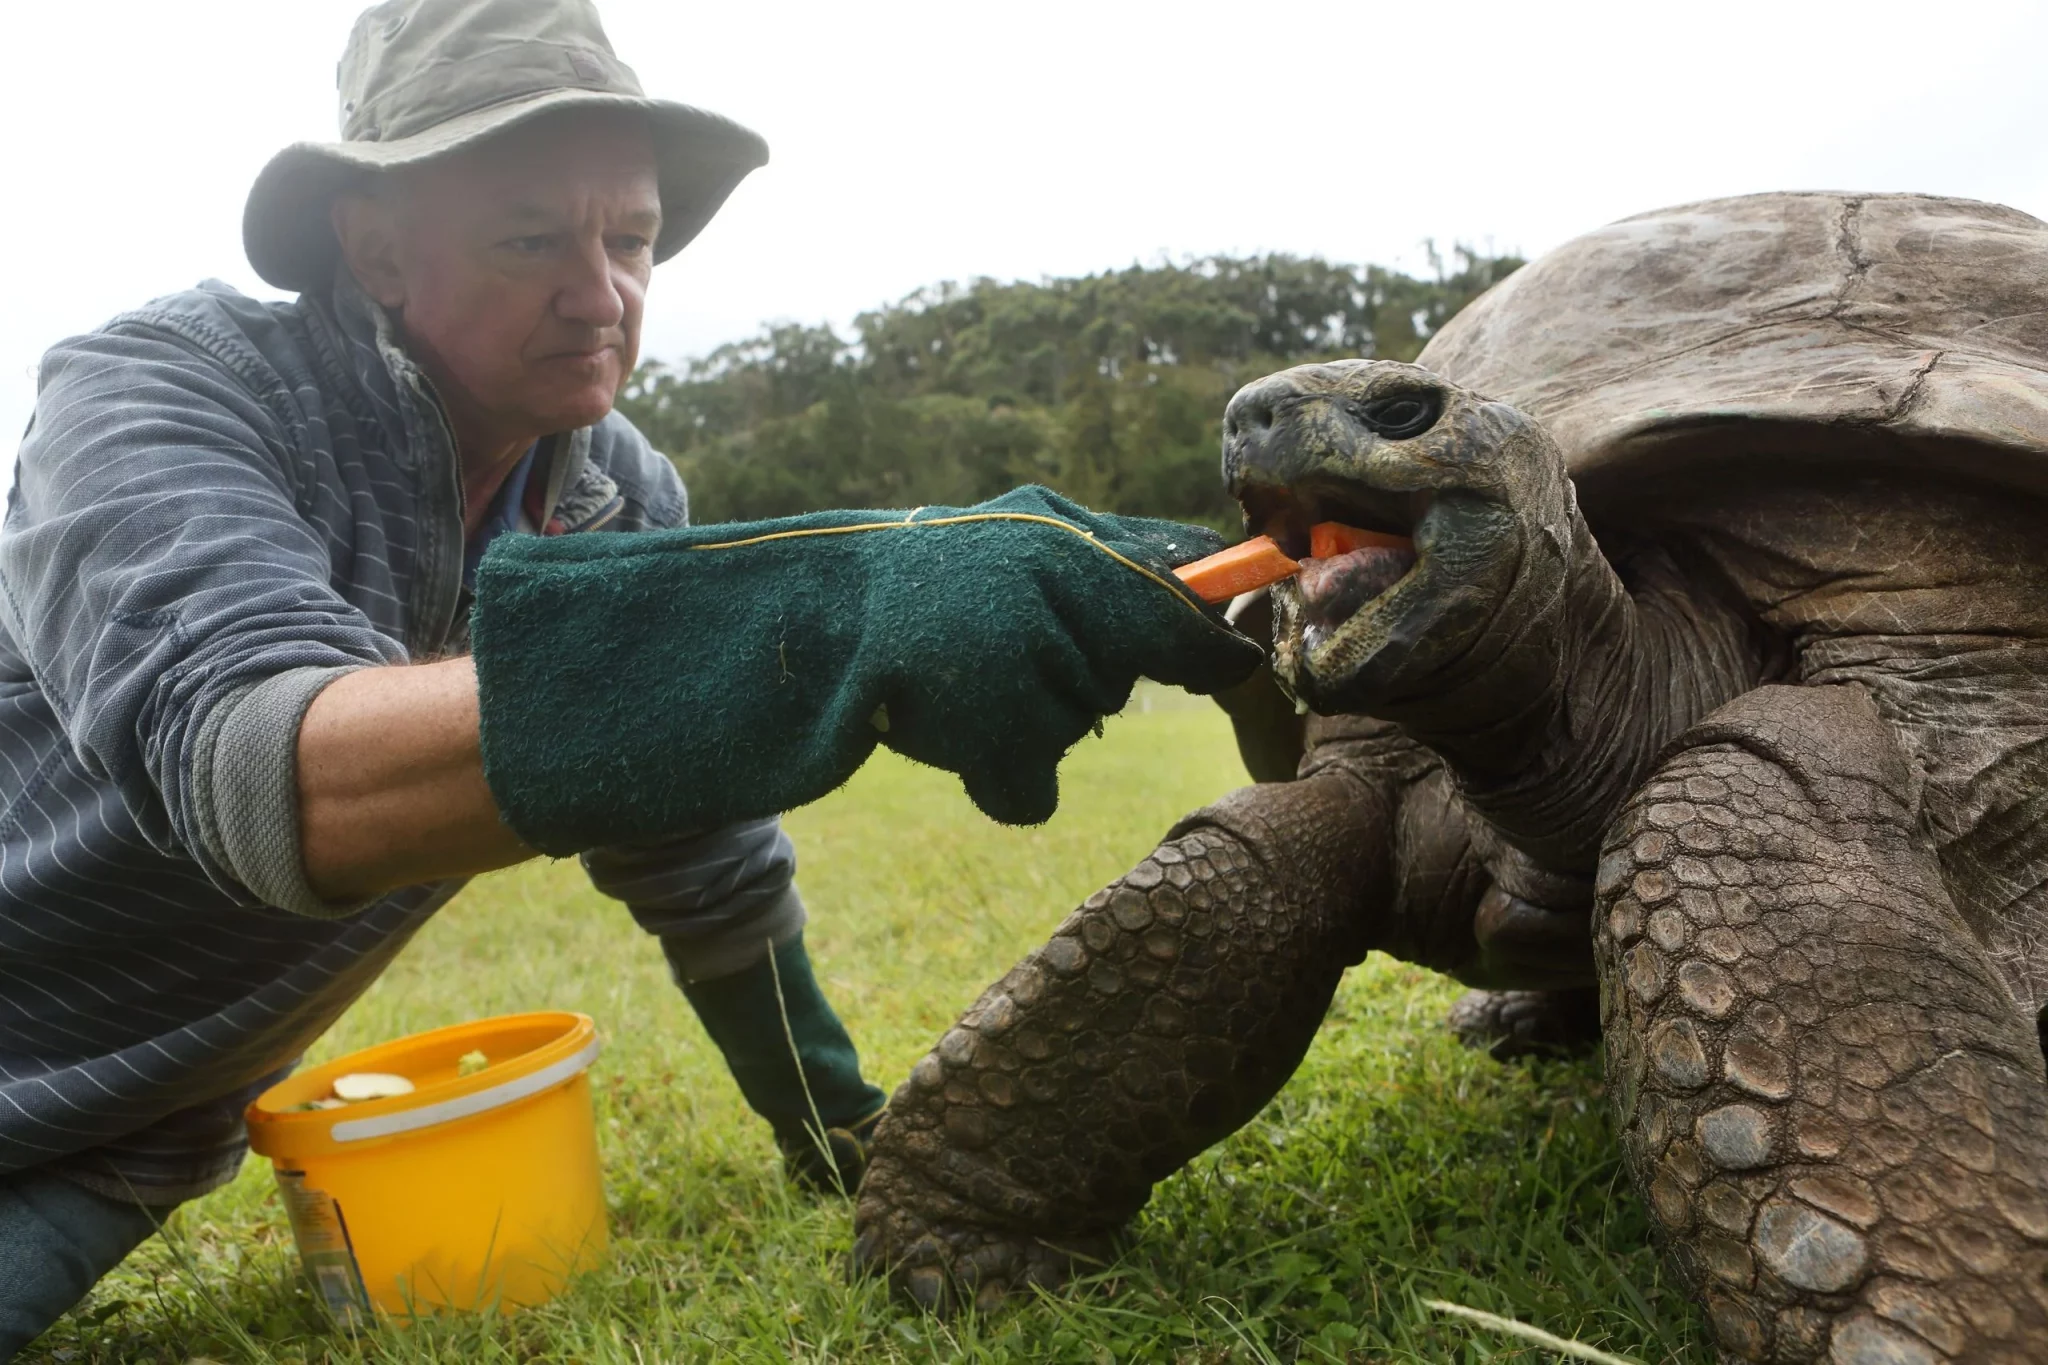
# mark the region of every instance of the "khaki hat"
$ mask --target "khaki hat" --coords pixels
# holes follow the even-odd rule
[[[389,0],[364,12],[355,23],[339,67],[341,143],[296,143],[276,155],[259,174],[246,203],[243,228],[246,254],[259,276],[274,286],[303,292],[328,286],[339,250],[329,219],[332,197],[368,171],[386,170],[434,159],[546,113],[573,108],[629,108],[645,113],[655,145],[664,219],[653,257],[666,261],[698,234],[746,174],[767,162],[767,146],[759,134],[714,113],[645,96],[635,75],[613,52],[591,0]]]

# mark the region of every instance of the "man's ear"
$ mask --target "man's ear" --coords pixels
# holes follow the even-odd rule
[[[334,197],[329,216],[345,262],[363,290],[387,310],[400,311],[405,303],[404,275],[400,257],[399,215],[394,193],[372,189],[347,191]]]

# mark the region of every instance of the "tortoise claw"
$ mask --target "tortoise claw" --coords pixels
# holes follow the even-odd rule
[[[943,1313],[948,1305],[947,1285],[942,1271],[934,1266],[924,1266],[907,1271],[901,1275],[898,1282],[901,1290],[914,1304],[928,1312]]]
[[[1547,991],[1470,991],[1453,1004],[1446,1023],[1466,1047],[1485,1050],[1498,1062],[1528,1056],[1576,1056],[1590,1054],[1600,1039],[1597,989]]]
[[[883,1275],[897,1295],[925,1311],[947,1317],[970,1306],[979,1313],[996,1312],[1009,1301],[1014,1290],[1060,1287],[1081,1267],[1105,1262],[1114,1252],[1114,1236],[1087,1237],[1058,1247],[1026,1232],[996,1227],[961,1217],[955,1207],[928,1220],[903,1203],[887,1202],[865,1186],[856,1216],[857,1233],[852,1252],[853,1273]]]

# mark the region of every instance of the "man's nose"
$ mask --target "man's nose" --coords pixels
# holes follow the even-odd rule
[[[571,274],[557,294],[556,309],[564,318],[600,330],[621,326],[625,316],[626,303],[617,265],[600,241],[593,247],[579,252],[570,268]]]

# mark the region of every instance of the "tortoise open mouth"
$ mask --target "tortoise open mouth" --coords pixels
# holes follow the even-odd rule
[[[1288,487],[1252,486],[1240,493],[1249,533],[1270,535],[1287,555],[1302,562],[1300,575],[1278,590],[1295,594],[1301,611],[1288,614],[1298,621],[1304,653],[1312,654],[1338,631],[1388,596],[1414,569],[1419,559],[1413,545],[1414,527],[1428,507],[1428,493],[1394,493],[1352,481],[1324,477]],[[1378,533],[1395,543],[1320,546],[1310,528],[1328,523]]]

